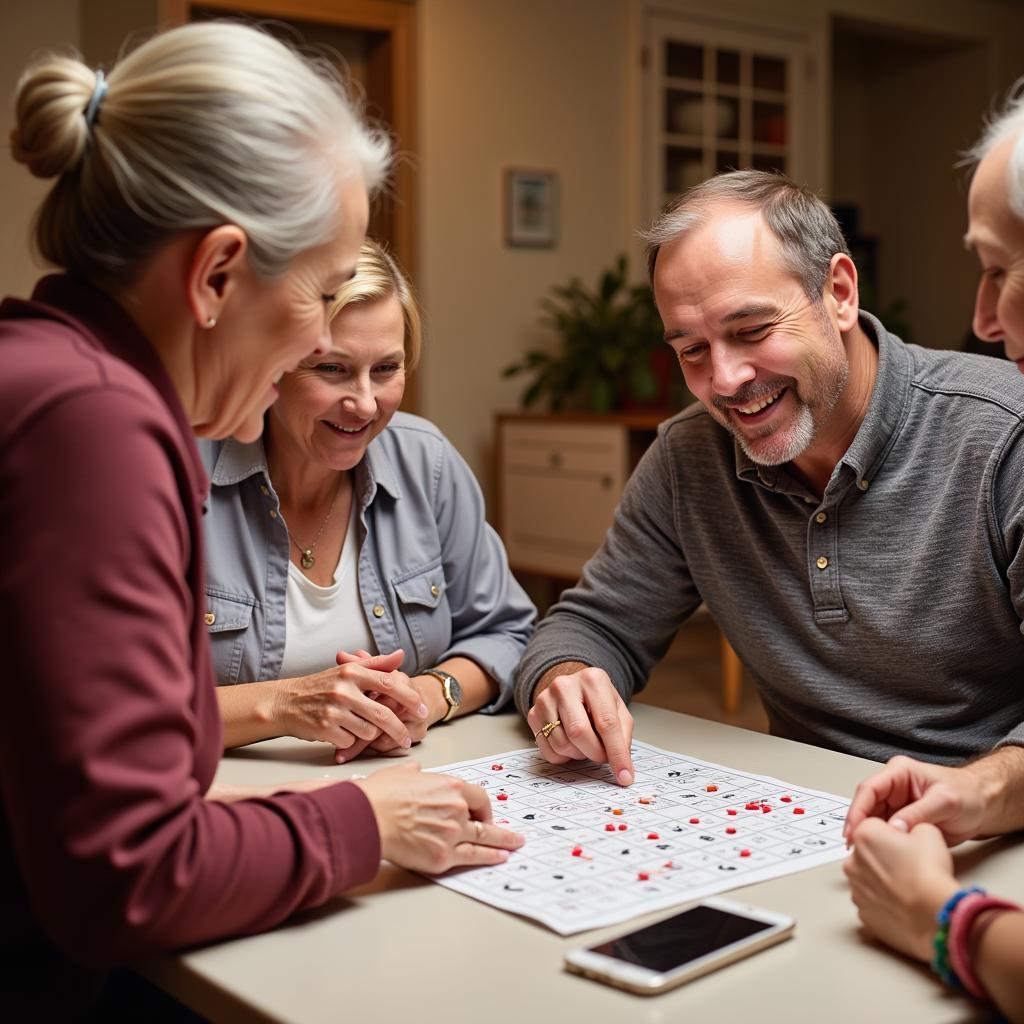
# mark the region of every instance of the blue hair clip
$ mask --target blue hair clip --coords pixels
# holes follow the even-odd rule
[[[84,113],[86,124],[91,127],[95,121],[100,105],[109,88],[108,83],[102,70],[97,70],[95,73],[96,78],[93,92]]]

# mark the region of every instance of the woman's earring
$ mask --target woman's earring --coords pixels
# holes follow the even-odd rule
[[[216,325],[217,321],[215,317],[209,316],[206,321],[206,328],[212,328]]]

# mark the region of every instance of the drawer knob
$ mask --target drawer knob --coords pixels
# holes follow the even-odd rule
[[[609,475],[604,475],[601,479],[601,484],[603,488],[607,490],[612,488],[613,482],[612,477]]]
[[[550,455],[550,465],[554,468],[560,468],[562,464],[562,458],[561,453],[555,452]]]

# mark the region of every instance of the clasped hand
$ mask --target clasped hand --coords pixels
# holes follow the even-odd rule
[[[429,711],[407,675],[397,670],[405,657],[400,649],[385,655],[371,656],[366,652],[358,652],[362,657],[339,654],[339,665],[310,676],[281,681],[274,694],[274,718],[284,724],[288,733],[302,739],[329,742],[335,746],[337,763],[349,760],[382,736],[389,741],[392,749],[407,749],[423,735]]]

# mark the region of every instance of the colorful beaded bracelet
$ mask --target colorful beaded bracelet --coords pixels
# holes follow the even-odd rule
[[[987,1001],[990,997],[974,972],[969,953],[969,941],[974,930],[978,943],[985,930],[1001,912],[1019,912],[1022,908],[1014,903],[995,897],[979,894],[974,894],[961,901],[951,916],[947,944],[950,968],[966,991],[977,1000]],[[984,922],[976,926],[979,916],[993,911]]]
[[[936,919],[939,926],[933,941],[934,956],[931,962],[931,968],[945,984],[959,991],[964,988],[950,965],[948,944],[950,920],[954,910],[961,900],[975,893],[984,895],[986,891],[977,885],[957,891],[951,896],[937,914]]]

